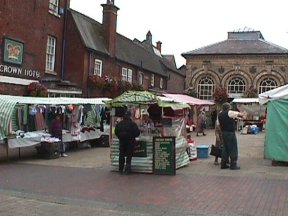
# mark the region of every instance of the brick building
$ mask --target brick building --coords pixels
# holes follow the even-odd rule
[[[0,5],[0,12],[1,16],[0,23],[0,42],[2,49],[0,49],[0,94],[26,95],[27,87],[31,82],[37,82],[46,83],[49,94],[57,94],[61,93],[65,95],[78,94],[82,94],[81,90],[70,83],[63,80],[64,68],[64,46],[65,8],[69,7],[70,0],[57,1],[53,0],[37,1],[31,1],[11,0],[4,0]]]
[[[288,50],[284,48],[266,41],[260,31],[244,31],[240,32],[228,32],[228,39],[214,44],[210,45],[188,52],[181,54],[186,60],[187,73],[186,76],[186,86],[193,92],[197,94],[200,99],[213,99],[213,94],[217,86],[225,87],[230,98],[234,98],[241,97],[249,91],[254,91],[258,94],[283,85],[288,82]]]
[[[0,7],[1,18],[0,23],[0,42],[2,49],[0,49],[0,94],[27,95],[27,86],[32,82],[38,82],[47,87],[49,96],[75,96],[79,97],[114,96],[118,93],[112,84],[119,80],[123,81],[121,87],[127,87],[127,83],[142,89],[150,89],[173,92],[184,92],[185,74],[181,73],[176,67],[174,56],[166,56],[161,54],[161,41],[155,47],[152,43],[152,33],[148,32],[145,40],[141,41],[136,39],[132,41],[124,36],[117,33],[116,28],[118,8],[114,5],[114,1],[107,0],[107,4],[103,4],[103,20],[102,24],[70,8],[70,0],[59,0],[25,1],[25,5],[22,0],[4,0]],[[102,84],[97,81],[109,80],[109,87],[104,86],[108,91],[104,91]]]
[[[129,84],[137,88],[152,89],[157,91],[184,92],[185,75],[180,72],[176,67],[174,56],[166,56],[161,54],[161,42],[157,42],[156,47],[152,43],[152,35],[149,30],[144,41],[140,41],[136,39],[131,40],[124,36],[117,33],[117,12],[119,8],[115,6],[113,1],[108,0],[106,4],[102,4],[103,10],[103,22],[102,24],[74,10],[70,9],[69,11],[67,27],[67,71],[65,78],[82,86],[84,97],[107,96],[115,96],[123,89],[123,85]],[[101,84],[103,78],[110,84]],[[112,85],[118,82],[118,88]]]

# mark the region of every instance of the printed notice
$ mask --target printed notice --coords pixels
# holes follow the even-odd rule
[[[176,174],[175,161],[175,137],[153,137],[153,173],[156,174],[170,175],[174,175]]]

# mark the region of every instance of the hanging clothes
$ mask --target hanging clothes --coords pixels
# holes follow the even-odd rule
[[[37,112],[35,116],[35,126],[36,130],[44,130],[45,128],[45,122],[43,114],[44,112],[43,108],[39,107],[37,108]]]

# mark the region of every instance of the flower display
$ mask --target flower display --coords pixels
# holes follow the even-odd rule
[[[214,95],[213,93],[214,101],[219,104],[227,102],[228,96],[226,88],[221,87],[217,87],[215,90]]]
[[[125,80],[117,80],[113,78],[106,76],[101,77],[96,75],[92,75],[94,76],[90,76],[90,81],[91,81],[93,86],[104,92],[109,92],[111,96],[115,97],[116,96],[117,96],[128,90],[144,90],[143,86],[138,84],[133,84]]]
[[[46,97],[48,96],[48,92],[46,87],[38,82],[34,82],[30,83],[27,87],[27,91],[29,96],[40,97]]]

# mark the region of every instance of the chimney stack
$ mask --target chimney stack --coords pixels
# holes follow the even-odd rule
[[[148,31],[146,35],[146,42],[151,45],[152,45],[152,35],[150,31]]]
[[[111,56],[111,57],[115,57],[116,51],[116,35],[117,15],[117,11],[120,9],[114,5],[114,0],[107,0],[107,2],[108,3],[100,5],[103,7],[103,20],[102,22],[104,38],[106,42],[106,45]]]
[[[159,41],[156,43],[156,46],[160,53],[161,53],[162,43],[163,42]]]

